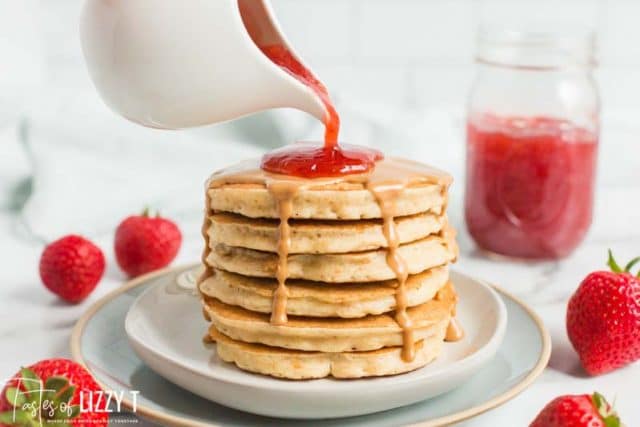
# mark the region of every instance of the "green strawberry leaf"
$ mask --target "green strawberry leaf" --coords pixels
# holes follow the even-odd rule
[[[623,427],[618,416],[611,405],[607,401],[605,397],[601,394],[595,391],[592,396],[592,401],[595,408],[602,419],[606,427]]]
[[[76,390],[76,386],[69,386],[64,390],[57,395],[56,398],[57,401],[66,403],[70,402],[73,397]]]
[[[40,407],[40,410],[46,413],[49,413],[50,409],[51,408],[45,407],[45,402],[55,402],[55,391],[44,391],[42,394],[41,398],[42,399],[37,402],[35,402],[37,407]]]
[[[604,410],[606,411],[608,409],[608,405],[606,402],[606,400],[603,395],[597,392],[594,392],[592,396],[592,401],[595,408],[600,412]]]
[[[21,382],[26,391],[40,391],[43,387],[42,381],[33,371],[28,368],[21,368],[21,376],[22,380]]]
[[[625,268],[624,269],[625,272],[630,272],[633,267],[639,262],[640,262],[640,257],[635,257],[637,258],[634,258],[626,264]],[[639,273],[640,275],[640,272]]]
[[[79,405],[74,405],[70,407],[72,409],[71,410],[70,414],[65,412],[65,416],[64,419],[71,420],[69,419],[73,419],[79,416],[81,411]]]
[[[45,393],[42,393],[40,390],[36,389],[37,390],[29,391],[25,391],[24,394],[28,404],[33,405],[31,406],[38,407],[41,403],[41,402],[45,397]]]
[[[75,418],[80,415],[81,409],[79,405],[75,405],[71,407],[72,409],[71,415],[70,418]]]
[[[13,411],[9,411],[0,413],[0,423],[11,426],[12,425],[19,425],[21,426],[30,424],[32,420],[29,413],[26,411],[18,410]]]
[[[67,379],[63,377],[52,376],[47,379],[45,383],[45,389],[55,391],[55,395],[56,394],[65,389],[70,385]]]
[[[620,420],[618,416],[614,414],[609,416],[605,418],[603,418],[604,425],[607,427],[620,427],[622,426],[620,422]]]
[[[69,382],[66,378],[58,376],[48,377],[45,383],[45,390],[42,397],[42,402],[48,402],[53,403],[55,408],[59,407],[61,402],[67,403],[69,399],[67,390],[70,388]],[[52,410],[45,409],[46,413]],[[56,413],[59,411],[55,410],[53,411]]]
[[[613,272],[618,273],[619,273],[623,272],[622,268],[618,265],[613,256],[611,249],[609,249],[608,252],[608,259],[607,264]]]
[[[25,404],[27,400],[23,392],[15,387],[10,387],[6,390],[5,397],[9,404],[13,407],[20,407]]]

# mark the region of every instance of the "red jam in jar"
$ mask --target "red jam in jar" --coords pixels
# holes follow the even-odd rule
[[[597,154],[597,134],[563,120],[546,117],[523,118],[517,117],[498,117],[486,114],[472,115],[467,124],[467,167],[465,203],[466,222],[470,234],[481,248],[497,254],[530,259],[555,259],[564,257],[571,253],[583,239],[591,223]]]

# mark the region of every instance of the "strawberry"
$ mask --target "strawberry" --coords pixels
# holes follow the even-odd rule
[[[640,260],[640,256],[629,262],[624,269],[618,266],[610,250],[608,264],[612,271],[601,271],[593,272],[585,278],[569,301],[567,310],[566,323],[569,339],[577,352],[586,371],[592,375],[603,374],[624,366],[640,358],[640,280],[628,272]]]
[[[167,266],[176,256],[181,245],[182,237],[180,230],[175,223],[158,215],[151,217],[147,208],[142,215],[128,217],[118,226],[115,236],[115,252],[117,261],[122,270],[131,277],[137,276]]]
[[[528,427],[621,427],[622,425],[619,418],[603,396],[597,392],[592,395],[566,395],[558,397],[547,404]]]
[[[5,387],[0,396],[0,427],[13,426],[47,426],[106,427],[108,423],[108,414],[106,410],[107,399],[100,393],[101,389],[92,377],[81,365],[66,359],[47,359],[39,362],[27,368],[22,368]]]
[[[105,268],[105,258],[101,250],[94,244],[81,236],[69,235],[49,244],[42,253],[39,266],[40,277],[45,286],[52,292],[64,300],[71,303],[78,303],[85,299],[95,288],[103,275]]]

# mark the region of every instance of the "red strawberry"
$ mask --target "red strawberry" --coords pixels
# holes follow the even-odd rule
[[[92,377],[81,365],[66,359],[51,359],[41,361],[27,368],[23,368],[4,388],[0,397],[0,427],[13,426],[47,426],[106,427],[108,423],[108,414],[106,410],[107,399],[100,393],[101,389]]]
[[[41,256],[39,267],[40,277],[45,286],[52,292],[70,303],[78,303],[85,299],[95,288],[103,275],[105,268],[105,259],[101,250],[89,240],[77,235],[68,235],[48,245]]]
[[[592,395],[569,395],[561,396],[553,400],[544,407],[529,427],[621,427],[622,425],[618,416],[602,395],[597,392]]]
[[[117,261],[122,270],[131,277],[137,276],[167,266],[176,256],[181,245],[182,237],[181,232],[174,222],[160,216],[150,217],[148,209],[141,215],[128,217],[117,227],[115,238],[115,252]]]
[[[624,270],[620,268],[609,251],[609,265],[612,271],[600,271],[592,273],[585,278],[568,303],[566,322],[569,339],[579,355],[583,366],[589,374],[596,375],[608,372],[624,366],[640,358],[640,280],[628,272],[640,259],[637,258],[628,263]]]

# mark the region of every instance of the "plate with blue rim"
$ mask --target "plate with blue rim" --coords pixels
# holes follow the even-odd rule
[[[125,393],[124,406],[136,409],[137,414],[165,425],[198,426],[294,425],[317,426],[393,426],[404,425],[439,426],[465,420],[503,404],[521,392],[540,375],[548,363],[551,347],[549,334],[538,316],[522,302],[494,286],[454,271],[451,278],[459,295],[458,316],[468,335],[460,343],[447,343],[438,360],[424,368],[402,375],[370,379],[291,381],[271,378],[244,372],[218,359],[213,348],[201,342],[208,326],[202,317],[200,301],[185,287],[176,285],[194,268],[190,266],[162,270],[132,280],[94,304],[77,323],[71,338],[73,358],[84,365],[105,389]],[[125,329],[128,314],[128,335]]]

